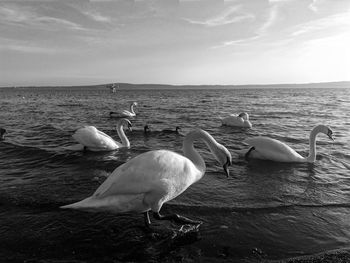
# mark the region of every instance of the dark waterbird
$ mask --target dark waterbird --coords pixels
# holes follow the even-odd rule
[[[160,210],[163,204],[173,199],[185,191],[188,187],[202,178],[206,169],[205,162],[198,152],[194,149],[193,144],[195,140],[200,140],[204,141],[215,158],[224,169],[227,176],[229,175],[228,167],[232,161],[231,155],[227,149],[216,141],[210,134],[203,130],[197,129],[187,134],[183,142],[183,155],[167,150],[156,150],[147,152],[139,155],[118,167],[113,172],[98,188],[93,195],[81,201],[61,207],[89,211],[106,211],[118,214],[118,213],[135,212],[144,214],[145,224],[148,228],[151,223],[149,216],[149,211],[152,210],[154,219],[163,220],[169,220],[184,224],[199,224],[202,222],[193,220],[177,214],[160,215]]]
[[[2,128],[0,128],[0,141],[4,140],[5,138],[5,133],[7,132],[6,129]]]
[[[180,132],[178,132],[182,129],[178,126],[176,126],[175,130],[168,129],[164,129],[163,128],[162,133],[169,134],[180,134]]]

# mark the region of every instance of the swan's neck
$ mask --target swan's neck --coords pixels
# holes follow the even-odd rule
[[[183,144],[183,148],[184,156],[191,160],[196,167],[200,172],[200,173],[197,179],[199,180],[204,174],[206,170],[206,166],[204,161],[203,159],[196,149],[195,149],[193,144],[195,140],[199,139],[205,142],[208,147],[213,154],[214,154],[217,148],[217,143],[213,137],[208,133],[202,130],[196,130],[187,134],[184,140]]]
[[[128,139],[125,134],[124,130],[123,129],[123,125],[118,125],[117,127],[117,131],[118,135],[121,140],[123,146],[126,147],[130,147],[130,143]]]
[[[131,104],[130,107],[130,112],[133,114],[135,114],[133,107],[134,109],[134,104]]]
[[[320,131],[319,127],[315,127],[311,132],[310,134],[309,141],[309,145],[310,149],[309,150],[309,154],[307,158],[306,157],[307,162],[314,162],[316,159],[316,139],[317,135]]]

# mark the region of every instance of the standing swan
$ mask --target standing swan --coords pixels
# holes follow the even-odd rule
[[[249,144],[251,147],[245,154],[246,159],[251,158],[259,159],[268,160],[279,162],[306,162],[311,163],[315,162],[316,158],[316,137],[318,133],[323,133],[327,135],[330,139],[334,140],[332,136],[333,132],[330,128],[324,125],[319,125],[314,127],[310,134],[309,145],[310,143],[310,148],[308,157],[303,157],[290,147],[284,143],[274,139],[266,137],[257,137],[245,140],[245,143]]]
[[[203,130],[197,129],[187,134],[183,142],[183,148],[184,156],[168,150],[156,150],[147,152],[139,155],[120,166],[116,168],[113,172],[98,188],[93,195],[79,202],[61,207],[66,208],[90,211],[106,211],[118,214],[118,213],[133,212],[144,213],[145,224],[148,228],[151,223],[149,216],[149,210],[152,210],[154,218],[160,220],[172,220],[181,223],[199,224],[201,223],[176,214],[162,215],[159,212],[163,204],[168,201],[173,199],[185,191],[188,187],[202,178],[206,169],[205,162],[198,152],[194,149],[193,144],[195,140],[199,139],[205,142],[214,156],[223,168],[227,176],[229,175],[228,167],[232,160],[229,151],[222,145],[217,142],[210,134]]]
[[[124,132],[123,127],[126,126],[130,131],[132,126],[130,121],[126,119],[120,119],[117,123],[116,128],[118,133],[119,139],[120,137],[122,143],[117,142],[106,134],[100,131],[93,126],[86,126],[77,130],[72,136],[74,139],[84,146],[84,150],[97,151],[108,151],[115,150],[122,147],[130,147],[130,143]]]
[[[110,117],[132,117],[136,116],[136,113],[134,111],[134,106],[137,106],[138,105],[137,102],[132,102],[130,105],[130,111],[126,110],[121,111],[123,112],[115,112],[111,111],[110,113]]]
[[[251,122],[249,121],[249,117],[248,113],[244,112],[237,115],[238,116],[232,114],[225,118],[221,119],[222,123],[222,125],[240,127],[251,128],[252,126]]]

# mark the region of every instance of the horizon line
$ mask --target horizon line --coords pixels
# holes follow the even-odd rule
[[[203,86],[208,87],[243,87],[260,86],[258,87],[267,86],[283,86],[281,85],[289,86],[293,86],[312,85],[321,84],[321,85],[338,83],[339,84],[350,84],[350,80],[345,80],[343,81],[336,81],[316,82],[294,83],[285,83],[263,84],[175,84],[153,83],[141,83],[119,82],[115,82],[95,84],[90,84],[68,85],[26,85],[0,86],[0,90],[2,88],[46,88],[44,87],[50,88],[57,87],[55,88],[62,87],[90,87],[107,86],[115,84],[121,85],[144,86],[158,86],[181,87],[199,87]]]

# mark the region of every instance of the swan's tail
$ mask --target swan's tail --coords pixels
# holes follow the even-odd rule
[[[97,207],[98,202],[96,202],[96,198],[91,197],[87,197],[89,198],[84,199],[81,201],[67,205],[59,207],[63,209],[72,209],[83,210],[87,211],[93,209]]]
[[[107,212],[116,213],[133,212],[131,211],[138,212],[143,212],[149,210],[145,206],[143,202],[144,194],[140,194],[136,195],[124,195],[110,196],[102,198],[99,198],[93,195],[81,201],[71,204],[59,207],[65,209],[73,209],[91,212]]]

